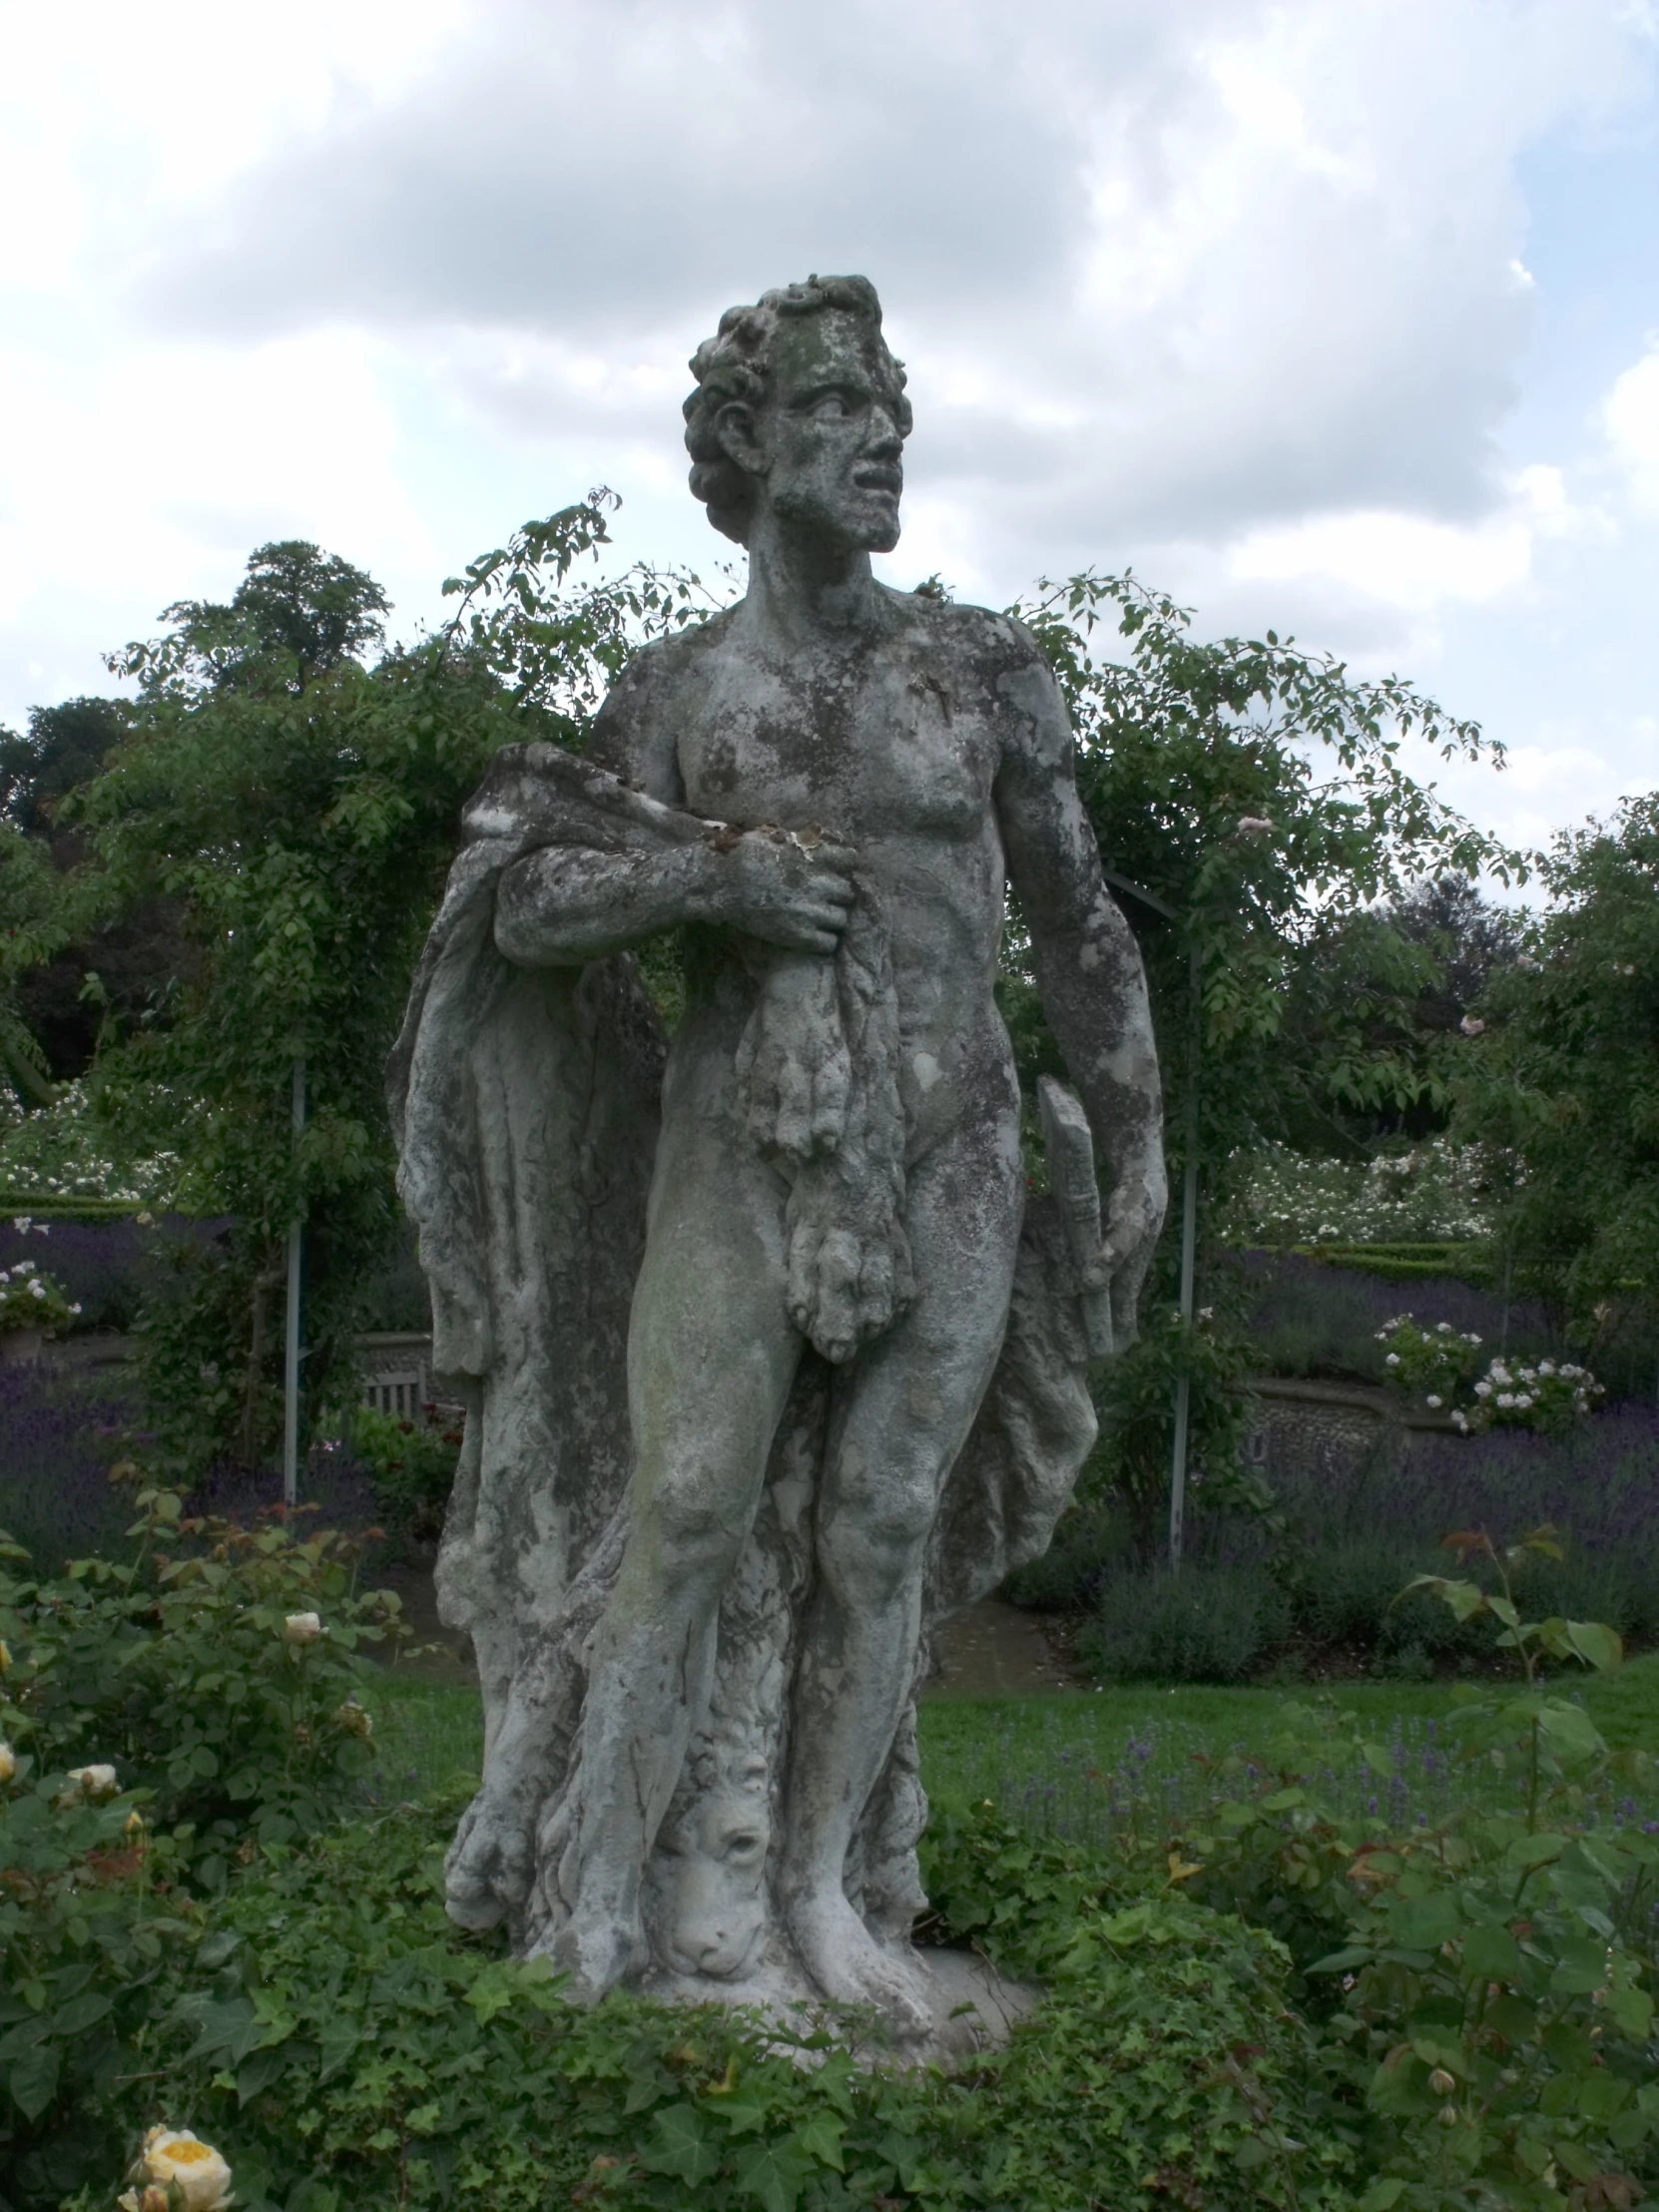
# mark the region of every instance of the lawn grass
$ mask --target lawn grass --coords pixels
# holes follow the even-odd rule
[[[1316,1693],[1279,1688],[1157,1687],[1139,1685],[1018,1698],[942,1699],[923,1702],[919,1716],[922,1780],[936,1802],[990,1799],[1046,1828],[1086,1834],[1129,1801],[1177,1817],[1204,1781],[1206,1765],[1241,1749],[1247,1757],[1273,1735],[1286,1700],[1312,1701]],[[476,1686],[391,1670],[378,1678],[368,1698],[380,1755],[374,1794],[383,1800],[423,1799],[458,1778],[479,1772],[483,1732]],[[1445,1762],[1455,1728],[1452,1684],[1354,1682],[1324,1692],[1340,1710],[1355,1712],[1367,1737],[1398,1747],[1391,1811],[1443,1811],[1468,1777]],[[1610,1677],[1587,1676],[1570,1684],[1610,1744],[1659,1752],[1659,1654],[1647,1654]],[[1357,1773],[1345,1786],[1363,1795],[1380,1784]]]

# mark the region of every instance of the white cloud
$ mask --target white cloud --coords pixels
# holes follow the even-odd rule
[[[607,479],[628,493],[625,551],[712,561],[721,551],[685,492],[679,417],[686,357],[726,303],[813,268],[864,268],[880,284],[918,409],[898,580],[938,569],[961,591],[1000,601],[1041,571],[1129,560],[1229,624],[1264,617],[1348,653],[1433,662],[1450,624],[1532,607],[1546,570],[1606,529],[1569,452],[1501,450],[1537,295],[1516,163],[1539,136],[1645,96],[1643,28],[1619,0],[1060,0],[1023,12],[995,0],[293,0],[276,12],[191,0],[27,10],[1,2],[8,61],[0,92],[0,404],[22,435],[0,452],[0,720],[32,698],[101,681],[94,650],[142,630],[166,599],[228,589],[251,545],[278,533],[310,535],[383,575],[405,621],[433,608],[437,578],[518,522]],[[1643,500],[1659,504],[1659,353],[1622,376],[1605,405],[1606,444]]]
[[[1601,407],[1601,422],[1615,458],[1626,473],[1637,504],[1659,512],[1659,339],[1655,339],[1642,358],[1617,378]]]
[[[1329,585],[1412,616],[1430,614],[1453,602],[1487,603],[1521,589],[1532,577],[1534,549],[1540,538],[1565,536],[1591,524],[1572,504],[1561,469],[1535,463],[1515,474],[1502,507],[1472,524],[1447,523],[1408,513],[1380,510],[1327,513],[1287,526],[1272,526],[1247,533],[1225,555],[1225,570],[1230,582]]]

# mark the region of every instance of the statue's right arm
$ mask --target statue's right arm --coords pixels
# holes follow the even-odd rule
[[[504,957],[522,966],[574,965],[616,953],[692,921],[726,924],[792,949],[833,953],[853,895],[845,870],[853,857],[826,844],[809,850],[761,830],[738,834],[712,824],[709,836],[685,844],[610,852],[567,846],[543,846],[504,871],[497,895],[495,939]],[[673,724],[662,711],[649,650],[629,666],[599,712],[588,757],[654,799],[681,810],[687,808]]]

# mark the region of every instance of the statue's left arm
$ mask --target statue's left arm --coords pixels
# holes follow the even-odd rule
[[[1110,1271],[1114,1332],[1120,1346],[1133,1338],[1137,1300],[1167,1209],[1160,1081],[1143,962],[1129,926],[1105,885],[1096,839],[1076,790],[1073,735],[1060,692],[1031,640],[1029,660],[996,680],[1008,723],[995,794],[1009,876],[1030,934],[1035,972],[1044,1011],[1083,1102],[1110,1187],[1105,1230],[1105,1260]]]

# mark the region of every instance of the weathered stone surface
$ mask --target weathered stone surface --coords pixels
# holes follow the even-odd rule
[[[476,797],[391,1071],[403,1190],[433,1289],[436,1366],[467,1397],[466,1440],[438,1569],[443,1614],[474,1636],[487,1707],[484,1781],[448,1856],[449,1910],[472,1926],[508,1918],[519,1949],[551,1955],[587,1999],[621,1979],[673,1993],[875,2005],[899,2037],[925,2041],[950,2005],[910,1945],[922,1822],[913,1715],[928,1626],[1043,1549],[1094,1433],[1087,1362],[1133,1333],[1135,1299],[1165,1206],[1156,1071],[1140,966],[1076,797],[1064,708],[1033,640],[1003,617],[877,587],[867,557],[894,543],[907,401],[861,279],[815,280],[724,318],[687,409],[694,489],[751,554],[749,594],[724,616],[642,653],[607,700],[587,763],[537,745],[503,751]],[[1049,1018],[1081,1097],[1045,1096],[1055,1195],[1028,1200],[1011,1052],[991,995],[1007,880],[1018,893]],[[688,1008],[665,1043],[629,954],[662,930],[684,931]],[[1107,1170],[1104,1236],[1091,1148]],[[985,1992],[984,2033],[1007,2008]]]

